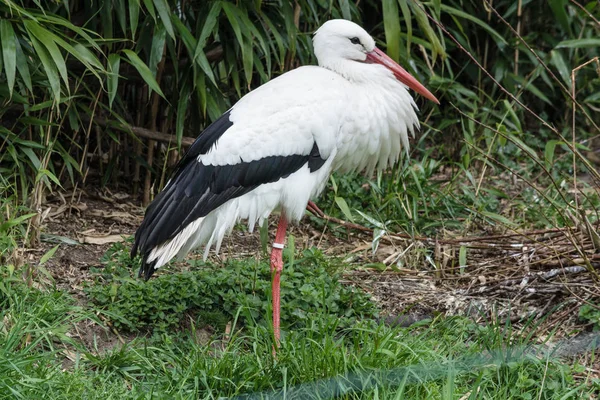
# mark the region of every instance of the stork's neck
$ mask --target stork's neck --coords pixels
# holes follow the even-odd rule
[[[373,64],[354,63],[354,65],[343,65],[335,71],[346,78],[348,82],[349,103],[338,139],[338,154],[333,168],[345,171],[361,170],[385,169],[397,161],[403,149],[408,152],[408,134],[414,135],[415,128],[419,127],[415,103],[405,86],[401,83],[384,67]],[[359,70],[363,72],[362,78],[358,74]]]
[[[318,62],[319,66],[330,70],[342,76],[350,82],[360,84],[371,84],[376,85],[385,81],[389,78],[393,78],[393,74],[386,68],[380,65],[345,59],[337,57],[319,57]]]

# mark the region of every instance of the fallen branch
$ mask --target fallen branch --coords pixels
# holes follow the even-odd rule
[[[177,139],[175,135],[168,134],[140,127],[120,124],[118,125],[107,121],[101,118],[95,118],[93,122],[103,127],[109,127],[124,132],[131,133],[140,138],[149,139],[166,143],[176,143]],[[181,138],[181,143],[182,147],[190,147],[194,142],[196,138],[186,137],[185,136]]]
[[[461,237],[453,239],[442,239],[416,236],[400,233],[389,233],[381,238],[383,240],[413,240],[430,243],[435,243],[453,245],[459,245],[474,248],[503,248],[501,247],[519,249],[526,245],[522,243],[512,243],[508,244],[502,243],[480,243],[486,241],[511,238],[512,237],[530,237],[530,236],[568,231],[570,228],[566,227],[564,228],[556,228],[541,230],[537,230],[526,232],[517,232],[501,235],[496,235],[469,237]],[[373,229],[359,224],[349,222],[338,218],[324,214],[317,217],[327,221],[335,223],[344,227],[361,231],[367,233],[373,233]],[[533,244],[537,243],[535,240]]]
[[[568,266],[568,267],[552,269],[552,270],[542,273],[538,273],[538,276],[545,280],[549,280],[562,273],[565,274],[575,274],[587,271],[587,267],[575,266]]]

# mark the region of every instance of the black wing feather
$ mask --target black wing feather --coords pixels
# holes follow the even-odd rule
[[[152,249],[172,239],[194,220],[205,216],[229,200],[242,196],[263,184],[275,182],[292,174],[308,163],[311,173],[317,170],[326,162],[321,157],[316,142],[308,155],[270,156],[257,160],[230,165],[217,166],[205,165],[198,161],[198,156],[207,153],[217,143],[218,139],[232,124],[229,120],[229,111],[212,124],[201,134],[178,164],[168,185],[147,208],[144,220],[136,232],[131,254],[135,256],[139,251],[143,257],[140,275],[148,279],[154,271],[154,262],[145,262]]]

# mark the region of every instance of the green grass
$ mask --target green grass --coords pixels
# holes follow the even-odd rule
[[[349,399],[447,399],[470,398],[493,399],[554,399],[589,398],[591,392],[600,388],[600,382],[575,380],[573,374],[582,370],[545,355],[533,356],[527,347],[530,343],[509,326],[478,325],[465,318],[440,318],[407,328],[390,327],[368,319],[356,319],[352,325],[343,326],[336,313],[310,314],[300,327],[284,329],[281,346],[274,357],[272,333],[264,321],[247,320],[243,325],[233,318],[234,326],[228,339],[220,330],[207,341],[199,339],[199,329],[195,323],[151,335],[139,336],[113,347],[86,345],[74,337],[84,320],[97,320],[98,309],[91,304],[77,306],[71,296],[54,288],[35,289],[3,271],[0,280],[0,397],[29,399],[94,398],[111,399],[213,398],[237,396],[244,398],[330,398],[333,394]],[[234,283],[229,290],[240,290]]]

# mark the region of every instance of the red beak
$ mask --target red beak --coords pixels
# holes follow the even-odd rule
[[[366,62],[380,64],[391,70],[396,78],[411,89],[437,104],[440,104],[436,97],[403,68],[394,61],[382,51],[376,48],[371,52],[367,53]]]

